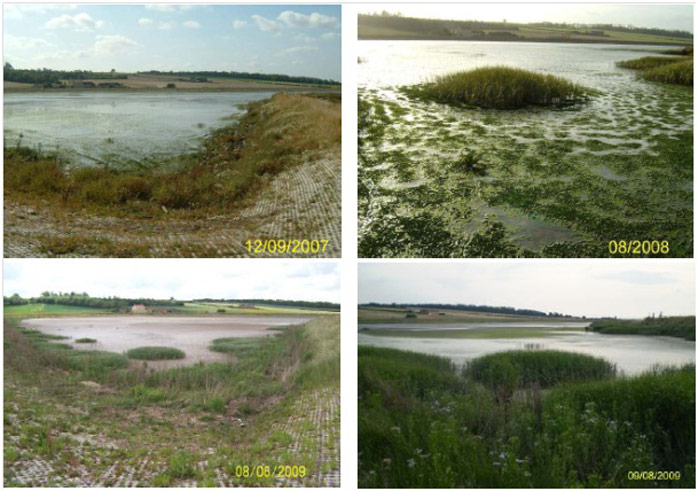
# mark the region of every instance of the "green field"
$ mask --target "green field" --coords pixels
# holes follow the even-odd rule
[[[328,311],[309,309],[303,309],[294,307],[276,306],[259,304],[255,304],[253,308],[241,308],[240,304],[220,303],[215,302],[197,303],[191,303],[187,302],[183,307],[177,307],[177,311],[189,313],[228,313],[244,315],[321,315],[337,313]],[[218,312],[222,309],[225,312]]]
[[[110,310],[78,306],[57,304],[53,304],[33,303],[34,304],[14,305],[4,305],[4,316],[11,316],[41,315],[45,314],[66,315],[89,314],[98,314],[111,312]]]
[[[370,335],[377,336],[422,338],[487,339],[522,338],[543,337],[575,332],[584,332],[584,328],[526,328],[522,327],[506,328],[495,327],[485,328],[457,329],[441,329],[436,327],[428,329],[404,329],[390,328],[380,329],[362,328],[360,332]]]
[[[461,369],[445,358],[403,351],[360,346],[358,360],[359,421],[358,426],[358,487],[381,488],[554,488],[695,487],[695,365],[678,368],[658,368],[634,377],[619,377],[609,363],[586,355],[549,351],[516,351],[485,356]],[[671,471],[657,478],[638,480],[634,472]]]
[[[374,307],[359,307],[358,312],[358,324],[384,323],[429,324],[465,322],[481,323],[496,322],[548,322],[575,321],[580,319],[570,318],[542,317],[523,315],[514,315],[460,310],[440,309],[433,315],[417,313],[416,317],[407,318],[408,310],[419,311],[420,307],[406,308]]]

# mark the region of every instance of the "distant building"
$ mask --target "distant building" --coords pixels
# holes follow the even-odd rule
[[[142,304],[134,304],[131,309],[131,312],[136,313],[142,312],[146,312],[147,310],[147,308]]]

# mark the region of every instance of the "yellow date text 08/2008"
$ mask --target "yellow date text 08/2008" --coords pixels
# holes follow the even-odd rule
[[[307,473],[306,467],[303,465],[276,465],[272,466],[268,465],[237,465],[235,468],[235,477],[240,478],[292,478],[305,477]]]
[[[258,254],[268,253],[275,254],[306,254],[311,253],[313,254],[325,252],[329,243],[329,239],[248,239],[245,243],[249,253]]]
[[[668,254],[670,251],[669,242],[665,240],[610,240],[608,246],[608,250],[611,255],[631,255]]]

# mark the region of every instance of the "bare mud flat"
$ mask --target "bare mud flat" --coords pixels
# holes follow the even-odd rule
[[[134,348],[146,346],[159,346],[176,348],[185,352],[186,358],[179,360],[148,362],[148,367],[161,368],[193,364],[200,361],[209,362],[230,360],[228,355],[211,351],[207,348],[215,338],[236,337],[244,338],[272,336],[276,333],[269,328],[302,324],[311,318],[254,316],[234,317],[167,317],[122,315],[118,316],[65,318],[46,318],[23,320],[22,326],[40,331],[46,334],[67,336],[71,339],[58,341],[83,350],[101,350],[121,353]],[[84,344],[74,342],[80,338],[89,338],[96,339],[98,343]]]

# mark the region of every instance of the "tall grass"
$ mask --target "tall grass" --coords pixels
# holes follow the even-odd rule
[[[693,57],[682,56],[678,58],[674,57],[655,57],[649,56],[637,59],[617,62],[618,67],[640,70],[640,76],[648,80],[665,83],[693,86]]]
[[[168,347],[146,346],[148,347],[142,347],[131,349],[126,352],[126,356],[131,359],[152,361],[161,360],[168,360],[183,359],[187,356],[183,351],[176,348]]]
[[[616,367],[605,360],[584,354],[550,350],[517,350],[491,354],[477,358],[469,362],[465,368],[466,374],[490,387],[494,387],[501,383],[507,374],[514,373],[515,383],[518,387],[530,387],[536,385],[542,388],[547,388],[565,382],[576,382],[614,377],[616,373]]]
[[[532,105],[551,106],[561,106],[586,101],[597,91],[573,83],[559,77],[548,74],[540,74],[521,69],[499,66],[481,68],[439,76],[429,83],[408,89],[407,92],[422,98],[452,104],[464,104],[489,109],[515,109]]]
[[[565,383],[540,392],[538,398],[530,400],[497,398],[495,390],[474,380],[469,370],[459,371],[447,359],[386,349],[359,347],[359,487],[432,488],[501,487],[634,487],[638,485],[693,487],[695,483],[695,371],[693,365],[678,369],[657,369],[637,377],[617,379],[613,377],[583,382],[577,377],[547,377],[543,380],[567,379]],[[627,480],[629,470],[679,469],[681,480],[642,482]],[[582,371],[587,370],[588,359],[572,362]],[[551,360],[564,371],[566,364],[545,354],[544,361]]]
[[[198,154],[180,157],[179,164],[164,163],[147,170],[121,171],[108,167],[71,169],[57,156],[26,148],[5,148],[5,191],[7,195],[51,201],[61,206],[98,211],[109,214],[137,213],[148,214],[162,213],[161,208],[194,210],[229,209],[261,185],[263,176],[276,174],[303,161],[328,152],[338,152],[341,144],[341,108],[334,98],[327,100],[301,95],[282,94],[249,104],[247,113],[237,123],[214,132],[204,142],[204,148]]]

